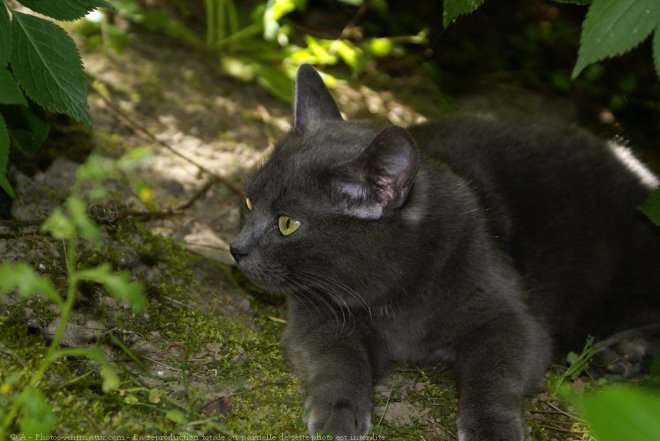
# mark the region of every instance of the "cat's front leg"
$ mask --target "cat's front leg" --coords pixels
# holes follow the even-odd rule
[[[302,382],[306,396],[305,401],[304,418],[310,435],[329,434],[336,436],[366,435],[371,425],[372,404],[372,370],[371,363],[364,341],[364,336],[358,327],[339,326],[336,322],[310,313],[309,309],[303,311],[304,316],[296,315],[296,308],[292,307],[287,328],[282,341],[284,351]]]
[[[524,441],[523,405],[525,396],[539,385],[550,358],[549,338],[539,325],[530,318],[522,314],[498,318],[473,331],[461,344],[455,366],[459,389],[459,410],[458,427],[459,441]]]

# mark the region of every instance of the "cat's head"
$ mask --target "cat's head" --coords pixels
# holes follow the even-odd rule
[[[349,304],[361,302],[354,293],[362,287],[387,283],[388,276],[374,274],[375,270],[397,272],[397,268],[387,268],[388,263],[397,261],[401,217],[410,196],[418,165],[418,152],[414,141],[404,129],[394,126],[383,129],[371,124],[344,121],[334,101],[319,75],[311,66],[303,65],[298,71],[295,91],[294,126],[287,136],[278,144],[271,158],[252,175],[247,182],[243,229],[232,243],[231,250],[242,271],[257,285],[272,291],[301,292],[312,289],[328,292],[333,300]]]

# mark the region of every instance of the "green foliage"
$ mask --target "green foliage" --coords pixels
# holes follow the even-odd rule
[[[83,281],[97,283],[118,300],[125,301],[137,312],[146,305],[142,284],[131,281],[127,272],[115,273],[108,263],[92,268],[77,269],[77,244],[81,239],[94,243],[100,239],[100,230],[87,215],[87,204],[80,193],[83,183],[101,185],[104,179],[115,175],[143,156],[144,151],[129,154],[117,161],[103,160],[94,156],[80,168],[72,193],[66,202],[66,211],[56,207],[42,227],[43,231],[66,243],[67,293],[64,297],[58,292],[50,279],[37,273],[32,267],[24,263],[3,262],[0,266],[0,295],[16,291],[21,297],[27,298],[44,294],[59,310],[59,323],[47,352],[26,386],[20,391],[9,397],[10,406],[7,411],[0,414],[0,439],[5,439],[8,429],[17,421],[22,434],[33,439],[35,434],[49,435],[55,426],[55,419],[50,405],[43,397],[37,387],[54,360],[65,357],[83,357],[99,364],[103,392],[119,388],[120,380],[116,371],[98,347],[60,349],[60,342],[69,320],[78,292],[78,285]],[[92,192],[98,192],[96,187],[92,187]]]
[[[656,391],[639,387],[618,385],[604,388],[591,394],[587,394],[579,399],[578,404],[587,423],[598,441],[656,441],[660,432],[660,394]]]
[[[61,27],[46,19],[13,10],[5,0],[0,0],[0,187],[13,198],[15,195],[6,176],[6,171],[11,142],[24,152],[32,152],[38,148],[48,134],[48,127],[41,116],[42,109],[66,114],[90,126],[92,122],[86,112],[87,106],[85,80],[79,54],[73,41]],[[61,20],[71,20],[79,18],[95,8],[111,6],[104,0],[64,0],[52,1],[18,0],[25,6],[45,16]]]
[[[651,34],[655,33],[653,40],[653,58],[656,71],[660,78],[660,3],[656,0],[554,0],[560,3],[564,3],[589,6],[586,18],[583,24],[578,57],[571,76],[573,80],[588,66],[603,59],[615,57],[630,51],[648,38]],[[446,27],[454,21],[457,16],[471,13],[483,4],[485,0],[443,0],[443,25]]]
[[[656,189],[649,197],[645,202],[638,206],[638,209],[648,217],[656,226],[660,226],[660,189]]]
[[[448,27],[458,16],[468,14],[473,12],[483,4],[485,0],[443,0],[443,23],[444,27]]]
[[[577,62],[572,73],[573,78],[577,77],[586,66],[600,60],[616,56],[629,51],[646,39],[655,31],[660,29],[660,4],[655,0],[634,0],[623,2],[616,0],[594,0],[589,9],[584,22]]]

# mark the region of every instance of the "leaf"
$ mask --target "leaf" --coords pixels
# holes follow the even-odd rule
[[[79,54],[73,41],[63,29],[51,22],[40,18],[15,11],[13,15],[12,37],[13,41],[10,59],[14,76],[28,96],[34,101],[48,110],[69,115],[91,127],[91,120],[86,112],[87,106],[85,79]]]
[[[588,5],[592,3],[592,0],[554,0],[555,2],[560,3],[568,4],[583,5]]]
[[[583,415],[586,421],[599,441],[619,441],[623,440],[638,441],[657,441],[660,433],[660,419],[658,415],[660,408],[660,395],[651,389],[644,389],[639,387],[623,386],[616,386],[603,389],[598,392],[584,396],[579,402],[581,406]]]
[[[166,418],[178,424],[185,424],[187,421],[186,415],[182,412],[177,410],[171,410],[166,413]]]
[[[0,68],[4,68],[6,65],[10,55],[11,49],[11,24],[8,12],[6,7],[4,3],[0,0]]]
[[[0,67],[0,104],[4,104],[9,105],[13,104],[27,106],[28,104],[22,92],[14,79],[8,70],[4,67]]]
[[[0,113],[0,186],[10,197],[14,198],[16,197],[15,193],[8,180],[6,175],[9,158],[9,152],[10,144],[9,133],[5,121]]]
[[[16,290],[21,297],[26,298],[30,297],[38,293],[45,293],[52,300],[60,306],[63,304],[61,297],[57,292],[49,279],[40,275],[29,265],[25,263],[21,263],[15,264],[7,261],[0,264],[0,294],[7,293]]]
[[[72,222],[77,228],[80,236],[91,242],[94,242],[98,240],[100,236],[100,230],[94,223],[87,214],[86,204],[79,198],[71,196],[67,201],[67,205],[68,213]]]
[[[143,293],[144,289],[141,283],[130,281],[130,277],[127,272],[113,273],[110,264],[105,263],[97,267],[79,271],[76,276],[78,280],[87,280],[102,284],[105,290],[119,300],[126,300],[131,306],[134,311],[139,311],[143,309],[146,304],[146,298]]]
[[[120,384],[120,380],[118,375],[115,369],[109,364],[105,362],[101,367],[100,373],[103,380],[102,387],[103,392],[107,393],[109,391],[118,389]]]
[[[7,106],[3,109],[10,135],[15,147],[19,148],[23,153],[30,154],[36,152],[47,137],[49,132],[49,126],[42,114],[43,110],[31,102],[28,107],[18,106]]]
[[[660,226],[660,188],[658,188],[647,198],[648,199],[638,206],[638,209],[650,219],[656,226]]]
[[[40,231],[49,233],[54,238],[58,240],[68,240],[76,237],[76,230],[75,226],[71,221],[62,211],[59,207],[56,207],[42,226]]]
[[[485,0],[443,0],[443,25],[446,29],[458,16],[471,13],[481,6]]]
[[[646,39],[654,30],[660,26],[660,3],[656,0],[631,0],[627,1],[613,0],[594,0],[589,9],[583,25],[577,62],[572,73],[572,79],[576,78],[584,68],[590,64],[603,59],[619,55],[632,49]]]
[[[27,439],[39,439],[40,437],[49,435],[52,431],[55,425],[56,421],[49,403],[45,401],[39,390],[33,387],[29,386],[20,396],[20,401],[22,405],[22,410],[19,422],[19,426],[22,433]]]
[[[84,16],[91,11],[100,7],[112,8],[111,4],[104,0],[58,0],[54,1],[34,0],[18,0],[20,3],[34,11],[55,19],[65,21],[78,19]]]
[[[655,30],[653,41],[653,57],[656,73],[660,79],[660,27]]]

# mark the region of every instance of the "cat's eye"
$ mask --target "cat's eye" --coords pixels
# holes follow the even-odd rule
[[[301,225],[300,221],[294,218],[285,215],[279,216],[278,223],[279,230],[283,236],[287,236],[293,234],[297,230],[298,230]]]
[[[251,211],[253,207],[251,199],[248,197],[246,197],[245,200],[245,202],[247,209]]]

